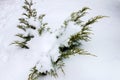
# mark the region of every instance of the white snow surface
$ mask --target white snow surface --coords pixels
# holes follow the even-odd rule
[[[86,43],[82,43],[84,44],[83,48],[92,53],[98,56],[99,57],[85,56],[80,55],[74,56],[73,56],[69,59],[64,61],[66,64],[64,68],[65,72],[65,76],[61,73],[59,73],[59,77],[55,78],[48,76],[44,78],[40,78],[39,80],[120,80],[120,48],[120,26],[119,28],[120,22],[119,23],[120,17],[120,0],[67,0],[34,0],[35,5],[34,6],[37,10],[39,15],[40,14],[46,14],[45,18],[45,22],[48,22],[50,27],[54,30],[52,31],[54,31],[60,27],[65,19],[74,11],[76,11],[80,9],[85,6],[89,6],[92,10],[90,10],[88,15],[85,19],[98,15],[102,15],[109,16],[109,18],[105,18],[91,26],[93,31],[94,35],[91,36],[91,41]],[[21,49],[13,45],[10,45],[14,40],[18,40],[18,38],[14,36],[17,33],[22,31],[20,30],[16,27],[19,23],[18,19],[24,11],[21,6],[23,5],[24,0],[0,0],[0,80],[27,80],[31,68],[37,64],[37,67],[41,72],[45,71],[46,69],[48,70],[52,68],[50,60],[51,56],[55,61],[59,55],[58,52],[59,41],[56,41],[55,36],[54,34],[50,35],[46,33],[39,37],[37,33],[33,32],[36,36],[37,37],[33,39],[28,43],[30,47],[30,49],[29,50]],[[37,22],[36,25],[38,25]],[[71,31],[73,30],[72,28]]]

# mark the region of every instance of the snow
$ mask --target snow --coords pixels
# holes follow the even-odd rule
[[[65,74],[64,76],[61,72],[58,78],[55,79],[48,76],[42,79],[45,80],[96,80],[120,80],[120,68],[119,70],[120,64],[120,42],[119,44],[120,38],[119,39],[120,35],[119,36],[120,29],[119,25],[120,25],[119,21],[120,11],[120,0],[92,0],[94,1],[86,0],[35,0],[33,1],[36,2],[34,7],[37,8],[38,14],[46,14],[45,18],[45,22],[48,22],[50,27],[54,28],[53,32],[54,31],[59,28],[65,19],[69,16],[71,12],[76,11],[80,9],[85,6],[89,6],[92,10],[90,10],[88,16],[84,19],[88,19],[93,16],[100,15],[104,15],[109,16],[109,18],[105,18],[99,22],[93,25],[92,24],[92,28],[94,35],[91,36],[92,38],[90,42],[84,44],[83,48],[84,48],[88,51],[98,56],[99,57],[85,56],[79,56],[79,55],[69,58],[71,59],[65,60],[66,65],[64,66]],[[34,34],[37,37],[33,39],[29,42],[30,50],[21,49],[13,45],[9,45],[15,40],[18,40],[18,38],[14,36],[17,33],[22,31],[18,29],[17,29],[16,25],[19,23],[18,18],[20,18],[23,11],[25,11],[20,7],[24,4],[23,3],[24,0],[0,0],[0,53],[0,80],[27,80],[31,68],[36,65],[39,66],[42,64],[43,67],[37,67],[41,72],[52,68],[49,61],[51,57],[55,60],[56,60],[59,55],[58,50],[58,48],[57,48],[60,43],[56,41],[55,36],[54,34],[50,35],[47,33],[43,34],[40,38],[38,34],[34,32]],[[34,25],[38,25],[37,23]]]

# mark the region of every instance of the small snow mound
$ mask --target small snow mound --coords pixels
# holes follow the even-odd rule
[[[38,62],[36,66],[37,70],[42,73],[43,72],[50,71],[52,68],[51,61],[49,57],[47,56],[41,56],[39,61]]]

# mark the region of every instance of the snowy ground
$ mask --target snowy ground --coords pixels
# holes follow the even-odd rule
[[[98,56],[99,57],[83,56],[75,56],[67,60],[66,61],[66,65],[64,69],[66,74],[64,75],[60,73],[60,75],[58,79],[50,78],[49,76],[42,80],[95,80],[120,80],[120,75],[119,77],[120,71],[120,34],[119,36],[120,29],[119,24],[120,26],[120,0],[91,0],[93,1],[87,0],[37,0],[33,0],[37,2],[36,4],[37,8],[40,13],[45,13],[46,15],[46,20],[49,24],[50,26],[57,27],[61,25],[63,20],[66,19],[71,12],[78,10],[85,6],[87,6],[91,8],[93,10],[91,10],[89,15],[91,16],[95,16],[100,14],[105,15],[110,17],[106,18],[95,24],[92,27],[94,35],[92,35],[92,38],[90,42],[86,43],[85,44],[84,48],[90,52]],[[33,67],[40,57],[44,57],[44,55],[42,55],[38,56],[38,53],[35,48],[33,46],[33,50],[29,51],[26,51],[18,49],[14,46],[9,45],[12,41],[16,39],[15,34],[19,30],[17,30],[16,26],[18,23],[18,19],[23,11],[21,7],[23,4],[23,0],[0,0],[0,80],[27,80],[28,74],[29,74],[29,70]],[[43,52],[44,53],[50,47],[49,45],[47,49],[45,45],[40,49],[45,48],[46,48]],[[48,41],[48,40],[46,38],[42,41]],[[50,41],[54,42],[54,39]],[[49,42],[45,44],[49,44]]]

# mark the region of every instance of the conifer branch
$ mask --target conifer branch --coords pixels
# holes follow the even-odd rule
[[[26,42],[15,41],[12,43],[10,44],[14,44],[22,48],[29,49],[29,48],[26,44]]]
[[[72,22],[76,24],[77,25],[81,26],[81,23],[84,22],[80,19],[83,17],[89,12],[86,11],[91,9],[87,7],[83,7],[82,9],[76,12],[73,12],[70,16],[70,18],[64,21],[62,27],[61,25],[61,29],[63,29],[63,31],[59,33],[60,34],[56,36],[56,38],[60,38],[63,34],[65,30],[66,32],[66,28],[67,28],[69,23]]]
[[[33,2],[31,1],[33,0],[27,1],[29,0],[25,0],[24,4],[25,4],[23,7],[27,12],[28,13],[24,13],[22,14],[28,18],[29,18],[33,17],[36,18],[37,14],[36,9],[32,9]]]
[[[39,21],[40,23],[40,27],[37,29],[40,36],[44,31],[48,31],[51,29],[47,26],[48,24],[49,23],[45,23],[44,24],[43,19],[45,15],[46,14],[41,15],[38,17],[37,18],[37,13],[36,9],[33,8],[33,1],[31,0],[27,1],[29,0],[25,0],[23,7],[23,8],[25,11],[22,15],[25,17],[19,18],[19,23],[21,24],[17,25],[18,28],[24,31],[27,35],[22,34],[24,33],[16,34],[16,36],[23,39],[23,41],[19,41],[15,42],[17,41],[13,42],[13,43],[19,46],[20,46],[21,48],[25,48],[28,49],[27,46],[28,48],[28,46],[25,45],[27,45],[28,41],[30,41],[33,37],[34,39],[34,35],[32,35],[26,31],[29,29],[34,30],[36,30],[37,26],[31,25],[31,23],[29,21],[32,19],[30,18],[34,18],[34,21]],[[27,47],[24,47],[23,46],[21,47],[21,44]]]
[[[43,15],[40,15],[38,19],[39,19],[40,24],[40,28],[38,30],[39,35],[43,35],[41,34],[45,31],[49,31],[50,29],[47,25],[49,24],[44,22],[43,21],[44,16],[45,18],[45,14],[41,14]]]
[[[35,20],[37,15],[36,9],[33,9],[32,7],[33,3],[32,0],[28,1],[29,0],[25,0],[23,8],[26,12],[22,14],[26,17],[22,18],[19,18],[19,23],[21,24],[17,25],[18,28],[24,31],[25,33],[26,32],[26,33],[27,35],[22,34],[24,33],[17,34],[15,35],[18,37],[23,39],[23,41],[15,41],[11,44],[16,44],[18,46],[22,48],[29,49],[28,45],[27,47],[27,42],[31,40],[31,39],[35,37],[29,33],[28,34],[26,31],[29,29],[35,30],[36,28],[36,27],[32,25],[28,22],[32,16]]]

